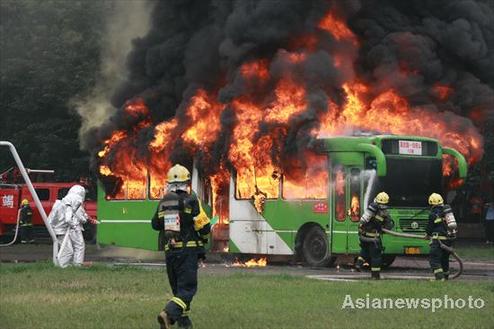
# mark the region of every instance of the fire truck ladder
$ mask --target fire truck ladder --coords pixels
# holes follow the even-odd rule
[[[58,256],[58,243],[57,238],[50,224],[48,223],[47,216],[37,194],[27,173],[26,169],[23,164],[13,144],[7,141],[0,141],[0,146],[5,146],[9,147],[10,151],[29,190],[39,212],[52,239],[53,243],[53,261],[54,265],[58,266],[57,254]]]

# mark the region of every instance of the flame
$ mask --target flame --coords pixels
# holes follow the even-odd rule
[[[280,197],[280,188],[284,199],[327,199],[329,188],[327,156],[319,156],[310,151],[284,152],[294,144],[307,145],[304,139],[342,135],[361,130],[384,134],[417,135],[438,139],[443,146],[454,148],[464,155],[470,164],[476,163],[482,156],[483,140],[473,125],[466,124],[464,119],[451,113],[435,111],[411,105],[407,99],[396,90],[382,87],[385,81],[378,88],[359,76],[353,69],[355,57],[359,50],[358,38],[335,11],[329,11],[319,22],[313,33],[290,37],[284,50],[279,50],[273,58],[250,59],[240,64],[238,71],[225,74],[225,79],[235,79],[237,90],[220,99],[221,84],[210,89],[198,88],[192,96],[184,100],[177,115],[159,123],[152,129],[154,118],[142,98],[132,98],[123,106],[124,118],[130,127],[126,130],[116,130],[104,141],[97,153],[100,176],[103,181],[115,187],[111,196],[117,198],[161,198],[166,181],[166,173],[176,159],[196,157],[211,188],[213,214],[219,217],[219,224],[228,225],[230,179],[236,182],[235,197],[251,201],[259,212],[263,212],[266,200]],[[314,102],[306,81],[300,79],[300,72],[306,70],[312,55],[325,50],[337,70],[352,74],[343,74],[337,92],[320,90],[327,102]],[[339,220],[345,217],[344,172],[337,169],[333,173],[337,199],[336,213]],[[453,88],[439,82],[431,86],[430,97],[441,102],[447,101],[454,92]],[[451,178],[450,186],[455,187],[462,182],[453,179],[457,165],[452,158],[444,157],[442,174]],[[395,74],[402,76],[417,74],[417,70],[403,62],[397,65]],[[351,213],[356,214],[360,212],[359,198],[351,198]],[[328,39],[337,43],[337,47],[318,47],[327,43]],[[297,136],[295,140],[288,140],[288,136]],[[142,141],[149,141],[145,148]],[[149,185],[149,196],[145,196]]]
[[[266,194],[258,189],[254,194],[253,196],[254,206],[258,212],[258,213],[262,214],[264,210],[264,207],[266,198]]]
[[[353,194],[351,199],[350,210],[350,214],[349,214],[352,221],[359,221],[360,217],[360,203],[359,198],[357,194]]]
[[[285,175],[283,182],[283,197],[286,199],[326,199],[328,196],[329,187],[328,186],[328,160],[326,155],[318,155],[311,153],[306,153],[307,162],[311,164],[305,168],[301,168],[297,171],[301,173],[299,177],[291,175]]]
[[[350,29],[346,26],[345,22],[340,19],[336,16],[334,12],[330,11],[320,22],[318,26],[321,29],[328,32],[338,41],[345,40],[349,41],[356,46],[358,42],[356,37]]]
[[[193,146],[193,148],[199,145],[208,145],[215,141],[220,130],[220,116],[225,107],[221,104],[214,101],[204,90],[200,89],[191,99],[190,105],[187,110],[188,119],[193,123],[186,129],[182,135],[183,140]]]
[[[107,165],[104,165],[100,166],[100,174],[104,176],[108,176],[112,174],[112,172],[109,167],[105,166]]]
[[[260,59],[262,60],[245,63],[240,67],[241,74],[247,79],[257,78],[261,80],[265,80],[269,79],[269,71],[268,66],[269,62],[265,59]]]
[[[263,267],[267,266],[267,259],[266,257],[262,257],[256,260],[255,258],[254,258],[247,261],[243,263],[238,260],[234,260],[236,261],[231,265],[234,267]]]
[[[438,83],[436,83],[433,87],[433,91],[436,95],[441,101],[446,101],[453,92],[453,88],[450,87],[450,86]]]
[[[214,214],[219,216],[219,224],[228,224],[229,204],[229,195],[228,190],[230,179],[229,173],[225,169],[221,168],[218,172],[210,177],[211,184],[213,197],[213,204],[212,206]]]
[[[335,181],[336,203],[336,210],[335,208],[336,215],[336,219],[342,222],[345,218],[345,209],[346,207],[345,202],[346,204],[345,197],[345,183],[344,172],[342,168],[337,168],[335,171]]]

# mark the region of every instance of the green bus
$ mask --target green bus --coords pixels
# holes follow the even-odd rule
[[[300,257],[310,266],[321,266],[329,264],[339,255],[354,255],[359,252],[358,223],[362,213],[378,192],[385,191],[390,195],[390,214],[396,224],[394,230],[401,232],[423,234],[427,223],[427,199],[431,192],[441,192],[443,188],[443,155],[452,156],[457,162],[459,179],[467,176],[467,165],[463,156],[456,150],[442,146],[434,139],[415,136],[381,135],[361,135],[324,138],[318,140],[318,154],[306,160],[310,163],[306,170],[303,184],[299,180],[295,183],[283,175],[272,175],[269,180],[257,181],[255,190],[264,191],[259,203],[249,190],[253,187],[238,183],[239,179],[236,173],[231,173],[229,186],[227,224],[221,223],[213,226],[211,242],[215,251],[254,255],[280,255]],[[141,200],[114,200],[106,197],[100,184],[98,194],[98,218],[101,223],[98,228],[98,243],[103,244],[157,250],[162,247],[160,234],[151,229],[150,221],[159,201],[149,198],[149,191],[143,192]],[[388,264],[396,255],[413,254],[428,254],[429,250],[427,241],[384,235],[383,243]],[[192,186],[205,206],[212,206],[212,192],[207,177],[200,177],[196,168],[192,170]]]

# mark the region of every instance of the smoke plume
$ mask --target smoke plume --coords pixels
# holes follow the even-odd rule
[[[74,98],[70,101],[71,107],[75,108],[81,117],[82,125],[79,133],[80,135],[81,146],[83,149],[88,147],[87,142],[91,137],[90,135],[93,129],[103,125],[116,110],[110,103],[110,99],[116,85],[123,83],[127,78],[126,57],[132,46],[131,40],[146,33],[149,28],[149,17],[152,6],[151,1],[114,1],[111,6],[112,10],[106,22],[106,28],[102,40],[102,50],[100,70],[100,76],[93,89],[89,91],[86,96]]]
[[[491,2],[457,0],[417,1],[393,1],[261,0],[255,1],[191,0],[153,2],[149,30],[145,36],[135,39],[127,60],[127,76],[112,93],[111,104],[117,110],[101,125],[84,136],[85,144],[95,156],[95,163],[116,177],[126,176],[116,163],[123,154],[136,161],[133,170],[142,171],[142,166],[158,167],[168,162],[187,161],[196,156],[203,171],[214,174],[221,168],[272,167],[287,171],[303,164],[304,152],[312,143],[317,131],[338,134],[364,129],[382,133],[403,133],[420,124],[428,126],[421,134],[439,139],[444,145],[458,148],[472,164],[482,157],[482,138],[468,117],[474,112],[491,113],[494,102],[494,11]],[[98,118],[95,103],[108,98],[91,95],[80,109],[81,115],[86,118],[106,119],[108,111]],[[106,91],[115,84],[114,74],[125,70],[111,70],[101,89]],[[410,123],[408,127],[398,128],[390,120],[399,116]],[[83,132],[96,125],[94,121],[87,119]],[[353,96],[361,109],[351,111]],[[129,15],[129,21],[146,21]],[[205,129],[200,122],[210,120]],[[256,129],[247,130],[253,122]]]

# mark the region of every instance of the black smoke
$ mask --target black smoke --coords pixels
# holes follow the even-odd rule
[[[338,105],[342,102],[342,84],[357,75],[363,82],[372,85],[376,94],[391,88],[407,98],[413,106],[423,106],[432,111],[449,111],[467,117],[474,111],[492,112],[494,104],[494,9],[491,1],[440,0],[338,1],[316,0],[236,0],[169,0],[156,2],[152,14],[151,29],[146,36],[133,41],[133,49],[128,56],[129,77],[126,82],[117,87],[111,102],[117,108],[122,108],[127,100],[142,97],[150,110],[151,126],[141,131],[137,139],[142,143],[141,157],[146,157],[147,147],[153,136],[153,126],[174,117],[181,117],[191,97],[199,87],[218,95],[218,101],[226,103],[242,94],[263,99],[269,98],[277,81],[288,69],[295,80],[307,87],[308,108],[305,112],[292,118],[287,129],[281,130],[278,148],[284,153],[291,155],[296,154],[310,143],[309,133],[317,124],[318,115],[327,110],[329,98]],[[287,52],[304,51],[307,45],[295,43],[294,39],[310,34],[321,35],[316,25],[330,9],[336,12],[348,25],[357,37],[360,45],[358,52],[352,51],[350,45],[333,39],[329,34],[319,38],[316,51],[312,49],[304,62],[295,64],[288,62],[284,57]],[[86,138],[94,155],[101,148],[101,144],[114,130],[127,129],[136,123],[120,110],[111,119]],[[213,159],[202,154],[196,155],[210,160],[211,165],[216,165],[225,157],[236,120],[234,111],[228,109],[223,112],[220,136],[213,147]],[[238,71],[243,63],[257,59],[268,59],[271,79],[267,89],[254,84],[247,84]],[[354,63],[351,69],[335,68],[331,54],[334,49],[344,50]],[[448,100],[441,100],[432,88],[438,83],[450,86],[454,90]],[[191,157],[178,140],[171,160]],[[258,138],[273,128],[261,125]]]

